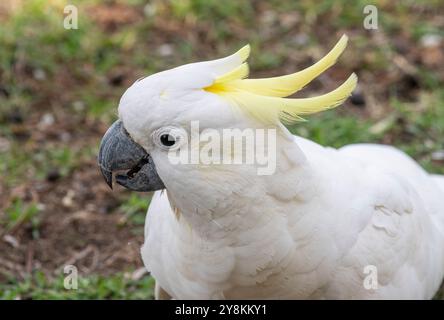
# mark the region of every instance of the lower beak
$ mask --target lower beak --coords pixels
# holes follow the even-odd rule
[[[138,191],[153,191],[166,188],[158,175],[153,161],[149,154],[138,144],[134,142],[125,129],[123,125],[122,121],[118,120],[108,129],[101,141],[98,159],[98,163],[102,174],[108,185],[112,188],[113,180],[113,173],[116,171],[128,171],[124,174],[117,174],[115,179],[117,183],[131,190]]]

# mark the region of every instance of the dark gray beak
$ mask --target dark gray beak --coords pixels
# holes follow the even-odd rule
[[[134,142],[125,129],[123,125],[122,121],[118,120],[108,129],[101,141],[98,159],[98,163],[102,174],[108,185],[112,188],[113,180],[113,172],[118,171],[127,171],[126,174],[116,174],[116,180],[117,183],[131,190],[138,191],[153,191],[166,188],[165,187],[156,170],[154,163],[149,155],[141,146]]]

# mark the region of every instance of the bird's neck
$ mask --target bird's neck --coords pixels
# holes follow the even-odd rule
[[[168,197],[172,208],[177,218],[192,228],[197,234],[206,239],[224,239],[236,237],[241,233],[252,228],[264,226],[277,215],[284,215],[288,213],[282,210],[283,206],[288,210],[288,203],[296,205],[308,201],[312,195],[310,193],[311,188],[306,184],[312,180],[312,172],[303,153],[290,136],[278,134],[276,138],[275,161],[275,170],[270,174],[262,175],[258,174],[257,166],[227,166],[212,170],[207,168],[203,169],[194,179],[190,179],[186,188],[174,189],[168,189]]]

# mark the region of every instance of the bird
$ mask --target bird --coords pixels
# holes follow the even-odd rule
[[[339,106],[351,95],[357,84],[357,76],[353,73],[333,91],[313,97],[292,96],[333,65],[347,46],[348,37],[344,34],[333,48],[321,59],[309,67],[295,73],[267,78],[248,78],[250,45],[226,57],[214,60],[190,63],[144,77],[132,84],[121,97],[118,109],[119,118],[104,135],[99,148],[98,163],[103,177],[112,189],[113,182],[134,191],[154,191],[145,221],[145,239],[140,253],[145,266],[155,280],[155,299],[431,299],[439,289],[444,273],[444,176],[428,173],[410,157],[393,146],[367,143],[347,145],[337,149],[322,145],[290,133],[289,125],[303,125],[306,116]]]

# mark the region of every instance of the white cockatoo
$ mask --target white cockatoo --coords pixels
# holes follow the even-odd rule
[[[439,288],[444,275],[444,176],[430,175],[404,153],[390,146],[363,144],[350,145],[339,149],[324,147],[306,139],[292,135],[283,124],[295,124],[304,115],[321,111],[340,105],[355,88],[357,77],[353,74],[337,89],[321,96],[306,98],[286,98],[301,89],[335,63],[348,42],[344,35],[331,51],[317,63],[302,71],[284,76],[260,79],[247,79],[249,45],[227,58],[189,64],[151,75],[135,82],[122,96],[119,107],[119,118],[104,136],[99,153],[99,165],[106,180],[111,187],[114,173],[119,184],[136,191],[155,191],[146,218],[145,241],[141,251],[144,264],[156,281],[156,298],[193,299],[389,299],[432,298]],[[203,147],[212,155],[222,154],[230,160],[252,144],[275,160],[271,172],[258,172],[264,162],[257,161],[236,163],[228,161],[179,161],[171,155],[186,151],[193,152]],[[240,151],[228,144],[224,133],[235,129],[239,132],[270,132],[272,139],[242,140]],[[221,136],[220,150],[208,147],[209,138]],[[206,138],[192,142],[193,138],[210,131]],[[198,129],[192,127],[198,121]]]

